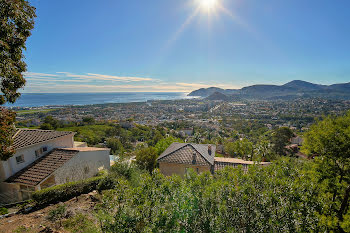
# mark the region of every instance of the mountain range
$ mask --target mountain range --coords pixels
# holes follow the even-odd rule
[[[318,97],[336,99],[350,99],[350,83],[335,84],[331,85],[326,85],[316,84],[300,80],[295,80],[282,85],[255,85],[244,87],[240,89],[223,89],[215,87],[206,88],[202,88],[192,92],[187,96],[198,96],[214,100],[243,99],[291,99],[304,97],[307,98]]]

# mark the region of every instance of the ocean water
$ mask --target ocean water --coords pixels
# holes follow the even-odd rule
[[[141,102],[145,102],[149,100],[171,100],[192,98],[187,96],[187,93],[177,93],[173,92],[165,93],[141,92],[134,92],[130,93],[121,92],[117,93],[23,93],[19,99],[13,104],[7,104],[6,107],[30,107],[51,106],[74,105],[106,104],[107,103],[120,103]]]

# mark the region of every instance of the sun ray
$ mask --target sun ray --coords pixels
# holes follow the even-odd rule
[[[257,32],[247,23],[241,18],[240,18],[238,14],[235,14],[231,11],[230,11],[223,6],[224,5],[218,4],[217,9],[224,13],[231,18],[234,22],[235,23],[243,28],[250,33],[256,36],[257,36]]]

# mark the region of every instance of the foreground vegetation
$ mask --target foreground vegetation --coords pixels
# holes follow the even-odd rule
[[[123,162],[116,163],[108,174],[95,178],[88,182],[60,186],[39,192],[36,199],[45,201],[49,200],[61,201],[62,193],[71,190],[91,190],[92,184],[100,193],[91,217],[83,214],[69,215],[62,212],[64,208],[60,206],[49,214],[50,219],[57,222],[59,226],[74,232],[332,232],[350,232],[350,212],[348,208],[341,221],[337,216],[336,208],[338,201],[333,202],[328,181],[322,180],[322,174],[318,173],[319,157],[314,161],[306,161],[290,158],[284,158],[267,167],[253,166],[245,173],[242,168],[227,168],[214,175],[208,173],[196,174],[193,170],[184,178],[176,176],[166,177],[159,173],[157,169],[150,173],[141,169],[135,164],[130,164]],[[50,193],[49,198],[44,198],[45,191]],[[82,188],[82,184],[86,184],[86,189]]]

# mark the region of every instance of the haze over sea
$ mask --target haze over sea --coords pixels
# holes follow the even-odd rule
[[[96,104],[119,103],[144,102],[151,100],[171,100],[192,98],[194,97],[187,97],[187,93],[173,92],[120,92],[118,93],[23,93],[19,99],[17,100],[15,104],[8,104],[7,107],[34,107],[49,106],[72,105],[87,105]]]

